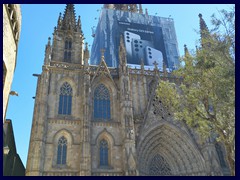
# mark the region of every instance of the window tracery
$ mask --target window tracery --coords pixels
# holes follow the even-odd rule
[[[100,141],[100,167],[108,167],[108,142],[104,139]]]
[[[149,168],[149,175],[156,176],[172,175],[172,174],[169,164],[167,162],[161,155],[158,154],[154,156],[150,163]]]
[[[71,114],[72,98],[72,89],[69,83],[65,82],[60,89],[59,103],[59,107],[58,114],[70,115]]]
[[[161,100],[156,96],[155,96],[153,100],[152,104],[154,108],[153,109],[153,113],[156,115],[161,116],[162,119],[166,119],[164,118],[171,115],[168,111],[166,111],[163,105]]]
[[[66,164],[67,152],[67,139],[63,136],[59,139],[58,143],[57,158],[57,164],[62,164],[62,165]]]
[[[110,120],[111,116],[110,109],[110,96],[109,91],[106,87],[105,85],[101,84],[95,89],[94,94],[94,119],[97,120],[101,120],[106,121]]]

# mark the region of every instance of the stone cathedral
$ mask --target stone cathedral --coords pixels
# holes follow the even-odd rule
[[[41,74],[35,76],[38,77],[31,133],[26,172],[27,176],[151,176],[181,176],[230,175],[223,146],[211,140],[202,142],[196,132],[175,119],[154,93],[159,81],[164,80],[174,81],[178,83],[182,80],[172,76],[165,68],[161,72],[155,63],[152,69],[146,69],[142,60],[139,68],[131,68],[127,66],[126,50],[122,36],[117,49],[119,62],[116,67],[109,67],[106,62],[110,61],[104,56],[106,49],[99,50],[99,63],[95,65],[89,64],[90,56],[87,43],[84,44],[84,37],[81,27],[81,21],[80,16],[76,19],[74,4],[67,4],[64,13],[60,15],[53,33],[53,40],[49,38],[46,46],[44,62]],[[135,4],[105,4],[103,9],[115,9],[119,11],[128,11],[132,13],[143,13],[142,6]]]

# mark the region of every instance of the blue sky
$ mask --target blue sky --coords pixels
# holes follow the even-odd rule
[[[65,4],[21,4],[22,16],[22,25],[17,60],[17,64],[11,90],[18,92],[19,96],[10,96],[7,115],[6,118],[12,120],[17,150],[26,168],[27,155],[29,144],[33,113],[34,103],[34,99],[31,97],[35,96],[37,79],[31,75],[35,73],[40,74],[41,72],[44,59],[45,47],[47,43],[48,37],[52,37],[52,35],[54,28],[57,24],[58,17],[60,12],[63,14],[65,8]],[[180,56],[182,56],[184,51],[183,45],[187,44],[189,50],[194,49],[197,44],[200,36],[197,32],[199,29],[199,19],[198,14],[202,13],[205,20],[210,30],[211,26],[210,17],[213,13],[218,14],[218,10],[224,9],[228,10],[234,5],[224,4],[160,4],[143,4],[143,9],[147,8],[149,15],[155,15],[163,17],[170,17],[174,19],[175,29],[177,37]],[[87,42],[91,45],[93,40],[91,33],[91,27],[96,26],[98,21],[102,4],[75,4],[76,16],[81,15],[82,27],[85,38],[85,42]]]

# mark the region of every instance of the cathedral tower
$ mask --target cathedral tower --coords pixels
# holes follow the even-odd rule
[[[84,48],[83,34],[81,28],[81,22],[80,15],[76,21],[74,4],[67,4],[63,16],[60,14],[57,22],[57,26],[54,29],[52,44],[51,43],[51,38],[48,38],[48,42],[45,49],[45,56],[42,74],[38,76],[37,88],[34,109],[30,143],[26,171],[26,175],[89,175],[90,169],[89,161],[90,153],[89,131],[88,118],[89,111],[88,106],[89,91],[88,76],[83,73],[87,65],[86,63],[89,58],[89,53],[87,47]]]

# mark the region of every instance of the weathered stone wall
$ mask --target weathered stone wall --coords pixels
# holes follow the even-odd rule
[[[5,67],[4,69],[5,73],[5,77],[3,91],[3,121],[4,123],[7,108],[9,99],[9,93],[10,93],[15,69],[16,65],[17,52],[19,36],[21,27],[21,12],[20,5],[18,4],[12,4],[11,7],[7,4],[3,4],[3,63]],[[12,20],[12,18],[15,22],[16,21],[14,25]]]

